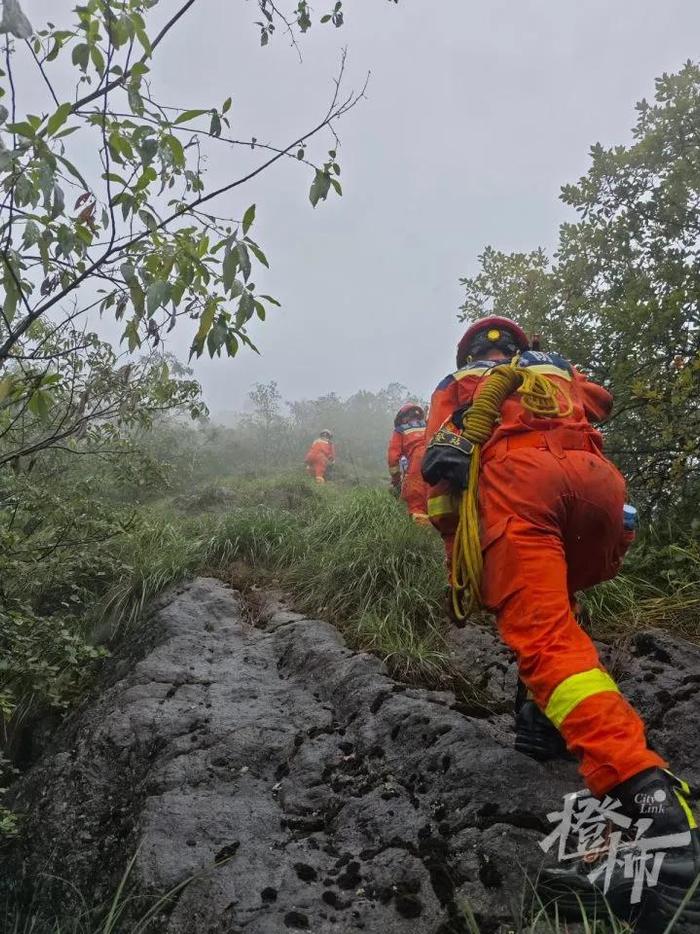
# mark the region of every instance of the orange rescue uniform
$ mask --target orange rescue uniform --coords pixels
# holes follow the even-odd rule
[[[410,515],[417,519],[424,519],[427,523],[427,487],[421,475],[421,464],[425,446],[426,425],[422,420],[415,420],[395,427],[388,446],[387,461],[392,484],[401,490],[401,497],[406,504]],[[402,479],[400,463],[402,456],[408,460],[408,466]]]
[[[539,418],[524,408],[516,392],[505,400],[494,433],[483,448],[479,487],[480,537],[484,563],[481,593],[484,606],[495,613],[500,636],[516,654],[520,676],[540,708],[562,733],[570,751],[578,757],[582,774],[592,792],[598,796],[646,768],[667,764],[647,747],[643,723],[602,666],[592,640],[576,623],[572,607],[575,592],[614,577],[633,535],[623,529],[624,478],[602,452],[602,437],[590,423],[608,417],[613,401],[606,389],[588,380],[559,355],[525,351],[518,363],[548,377],[557,389],[564,409],[571,400],[572,413],[564,418]],[[502,361],[473,361],[441,382],[432,397],[427,433],[429,439],[456,409],[472,404],[492,368]],[[449,560],[457,527],[459,499],[446,484],[429,489],[428,513],[444,539]]]
[[[335,461],[335,447],[332,441],[319,437],[312,444],[305,457],[305,462],[307,467],[307,471],[319,482],[325,482],[325,476],[328,465]]]

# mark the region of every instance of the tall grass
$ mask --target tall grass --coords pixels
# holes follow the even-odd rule
[[[595,635],[605,639],[620,637],[650,627],[658,627],[677,634],[692,641],[700,641],[700,546],[696,540],[680,544],[670,544],[659,541],[651,531],[629,555],[620,575],[584,594],[583,600],[593,619]]]

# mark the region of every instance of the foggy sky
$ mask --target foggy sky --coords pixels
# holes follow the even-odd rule
[[[399,381],[425,397],[453,365],[461,292],[457,277],[475,272],[478,255],[487,243],[509,251],[555,246],[558,224],[571,215],[558,200],[559,187],[586,172],[590,144],[629,142],[636,100],[653,94],[653,78],[699,56],[700,4],[695,0],[449,0],[439,3],[415,0],[345,0],[346,25],[338,30],[317,23],[301,41],[303,63],[280,30],[267,48],[260,48],[254,3],[241,0],[200,0],[158,50],[153,71],[155,98],[186,107],[219,105],[232,94],[233,133],[284,145],[316,122],[327,106],[342,47],[348,46],[347,86],[359,88],[371,69],[367,98],[338,125],[344,195],[312,209],[307,197],[312,170],[292,162],[278,165],[216,204],[217,213],[240,217],[250,202],[258,204],[254,236],[266,250],[272,269],[255,283],[284,303],[251,332],[262,356],[246,351],[234,360],[199,361],[194,367],[213,412],[240,408],[252,383],[276,379],[286,399],[312,397],[334,391],[342,395]],[[252,156],[221,147],[211,165],[210,185],[237,176]],[[47,18],[63,23],[73,3],[62,0],[23,0],[35,28]],[[185,359],[193,333],[187,321],[169,346]],[[161,0],[160,19],[181,5],[173,0]]]

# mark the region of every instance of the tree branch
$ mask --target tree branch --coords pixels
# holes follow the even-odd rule
[[[124,73],[118,78],[97,89],[88,95],[76,101],[71,112],[77,111],[86,104],[108,94],[117,87],[123,86],[130,77],[133,71],[133,66],[126,69]],[[192,7],[197,0],[188,0],[180,9],[164,26],[151,44],[151,55],[167,34],[187,11]],[[144,54],[139,60],[140,65],[145,63],[150,55]]]
[[[119,255],[160,230],[164,229],[175,220],[188,214],[201,205],[211,201],[251,180],[284,157],[293,149],[306,140],[312,137],[353,108],[364,98],[369,76],[359,93],[351,92],[342,102],[338,103],[341,81],[345,65],[345,53],[344,53],[338,78],[334,80],[335,88],[328,111],[321,121],[311,130],[300,135],[269,159],[244,176],[225,185],[207,194],[202,195],[177,209],[151,229],[145,229],[124,243],[114,244],[112,240],[104,253],[70,284],[42,305],[32,311],[9,333],[7,338],[0,347],[0,363],[7,358],[13,346],[31,326],[38,319],[73,291],[114,255]],[[191,0],[189,7],[196,0]]]

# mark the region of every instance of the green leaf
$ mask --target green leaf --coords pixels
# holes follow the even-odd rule
[[[239,303],[239,312],[243,321],[248,321],[253,316],[255,309],[255,301],[251,292],[246,289],[241,296]]]
[[[166,304],[169,299],[171,290],[168,282],[160,280],[156,280],[148,286],[146,294],[146,310],[148,317],[151,317],[156,310]]]
[[[80,182],[84,190],[89,190],[89,186],[77,168],[66,158],[57,154],[54,154],[56,159],[60,162],[73,177]]]
[[[267,268],[269,268],[269,264],[267,259],[265,255],[258,245],[252,241],[248,240],[248,246],[251,251],[259,262]]]
[[[47,132],[48,136],[53,136],[63,125],[71,114],[72,109],[72,105],[69,101],[60,105],[53,115],[48,119],[47,126]]]
[[[232,104],[232,98],[230,97],[228,98],[227,98],[223,105],[222,110],[222,114],[226,114],[230,109]]]
[[[41,232],[37,224],[33,220],[29,220],[26,224],[23,231],[23,246],[27,249],[37,243],[38,243],[41,237]]]
[[[130,85],[128,89],[128,97],[129,105],[133,113],[138,116],[142,116],[144,112],[144,105],[142,97],[136,88]]]
[[[239,257],[236,250],[227,250],[224,259],[222,267],[223,284],[226,292],[231,292],[234,283],[239,261]]]
[[[122,341],[127,340],[129,352],[132,352],[141,346],[141,339],[138,330],[138,324],[137,319],[133,318],[127,324],[124,333],[122,337]]]
[[[311,204],[315,207],[320,199],[325,201],[331,184],[331,177],[327,172],[320,170],[316,170],[316,174],[310,189],[309,196]]]
[[[158,224],[157,218],[149,211],[142,209],[137,213],[139,217],[149,231],[153,231],[157,228]]]
[[[65,198],[63,190],[58,185],[54,185],[53,192],[53,202],[50,215],[52,220],[55,219],[65,212]]]
[[[90,55],[90,50],[88,45],[84,43],[80,43],[73,47],[72,54],[72,63],[80,68],[83,72],[87,71]]]
[[[179,125],[189,121],[209,112],[211,112],[205,109],[194,109],[190,110],[186,110],[178,116],[174,122],[174,125]]]
[[[146,32],[143,28],[136,29],[136,35],[138,39],[144,50],[145,55],[149,57],[152,55],[152,49],[150,41],[148,36]]]
[[[0,402],[3,402],[15,387],[17,381],[15,376],[9,374],[0,379]]]
[[[237,246],[237,250],[238,254],[240,267],[245,281],[247,282],[251,272],[251,263],[247,248],[244,243],[240,242]]]
[[[31,413],[43,421],[48,417],[50,411],[52,400],[51,394],[41,389],[37,389],[32,395],[28,403],[28,408]]]
[[[280,302],[271,296],[265,294],[260,296],[260,298],[278,307],[282,307],[281,306]]]
[[[193,342],[191,354],[196,351],[198,357],[201,355],[206,337],[212,326],[217,308],[217,303],[210,299],[206,304],[204,311],[201,316],[199,328]]]
[[[30,122],[26,122],[8,123],[6,128],[8,132],[32,139],[35,135],[35,129]]]
[[[212,115],[210,127],[210,134],[216,137],[220,137],[222,129],[221,122],[218,114],[215,111]]]
[[[62,130],[55,135],[54,139],[61,139],[73,134],[81,128],[78,126],[73,126]]]
[[[91,60],[96,70],[101,77],[104,73],[105,67],[105,61],[100,49],[97,45],[92,45],[90,51]]]
[[[143,172],[139,178],[134,189],[135,192],[139,192],[145,190],[150,184],[156,180],[158,176],[156,171],[153,167],[149,166]]]
[[[186,161],[183,147],[179,140],[173,135],[169,135],[164,138],[163,142],[167,145],[171,152],[174,164],[179,167],[183,167]]]
[[[256,210],[255,204],[252,204],[246,211],[243,217],[242,224],[243,234],[246,235],[255,218]]]
[[[134,282],[138,283],[135,272],[134,266],[129,262],[123,262],[120,267],[120,272],[125,282],[130,285]]]

